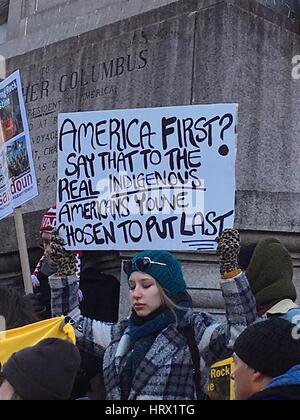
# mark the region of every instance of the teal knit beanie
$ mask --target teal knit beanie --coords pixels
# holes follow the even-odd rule
[[[296,300],[297,296],[295,287],[293,283],[293,266],[291,257],[286,248],[282,245],[280,241],[271,237],[260,241],[257,245],[247,270],[246,273],[248,279],[258,307],[262,307],[273,301],[286,299],[288,298],[294,301]]]
[[[139,270],[135,263],[139,259],[148,258],[154,262],[161,263],[167,265],[151,264],[151,263],[145,268],[144,272],[152,276],[159,284],[163,289],[168,296],[171,297],[186,291],[186,284],[184,280],[180,262],[168,251],[155,251],[150,250],[148,251],[144,251],[137,254],[133,257],[131,270],[127,274],[127,280],[128,282],[132,273]]]

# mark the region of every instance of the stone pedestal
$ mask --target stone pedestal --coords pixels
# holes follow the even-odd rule
[[[55,202],[57,149],[57,114],[61,112],[125,108],[232,102],[239,104],[238,142],[237,165],[236,225],[241,231],[245,242],[251,242],[258,236],[275,235],[282,239],[294,256],[296,282],[300,283],[299,263],[300,201],[300,148],[299,137],[300,81],[292,78],[292,57],[300,53],[299,27],[297,22],[275,12],[255,0],[183,0],[175,2],[162,2],[163,7],[137,16],[54,43],[45,36],[40,29],[36,45],[46,46],[21,55],[13,54],[13,45],[20,54],[25,45],[16,47],[13,40],[0,48],[0,53],[9,55],[8,71],[21,70],[40,195],[24,207],[26,232],[33,266],[37,258],[38,232],[42,211]],[[218,273],[214,258],[201,254],[181,254],[190,287],[202,288],[201,296],[194,296],[200,306],[218,309],[221,305],[218,289]],[[5,278],[17,249],[12,219],[0,221],[0,236],[6,239],[0,242],[1,276]],[[120,274],[119,256],[114,256],[109,265],[104,262],[103,267]],[[29,19],[32,4],[27,2]]]

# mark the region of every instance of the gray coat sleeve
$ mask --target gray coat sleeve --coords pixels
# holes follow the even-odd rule
[[[74,323],[74,327],[79,347],[84,350],[96,354],[101,354],[111,341],[111,333],[113,324],[100,321],[93,320],[83,316],[80,312],[78,294],[78,280],[76,275],[65,277],[58,277],[50,276],[49,281],[51,292],[51,302],[52,316],[54,317],[64,315],[70,316]]]
[[[198,314],[195,320],[195,335],[201,356],[207,366],[211,365],[215,362],[231,355],[233,345],[236,339],[245,328],[253,323],[257,319],[256,302],[249,285],[247,278],[243,272],[232,280],[221,281],[221,288],[225,302],[226,312],[226,322],[221,323],[207,313]]]

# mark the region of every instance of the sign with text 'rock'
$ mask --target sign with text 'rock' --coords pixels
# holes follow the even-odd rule
[[[60,236],[65,239],[68,249],[137,249],[216,250],[216,239],[224,228],[232,227],[234,218],[236,137],[236,126],[237,104],[220,104],[103,111],[59,114],[58,141],[58,162],[57,223]]]

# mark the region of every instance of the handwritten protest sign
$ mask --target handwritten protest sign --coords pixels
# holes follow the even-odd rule
[[[65,239],[68,249],[119,249],[133,249],[212,250],[216,248],[215,240],[225,227],[233,227],[234,215],[235,184],[236,130],[237,104],[221,104],[217,105],[201,105],[161,108],[120,110],[59,114],[58,177],[57,204],[59,233]]]
[[[38,194],[36,179],[32,156],[30,138],[23,97],[19,71],[16,71],[6,79],[0,83],[0,220],[13,213],[13,210],[33,198]]]

